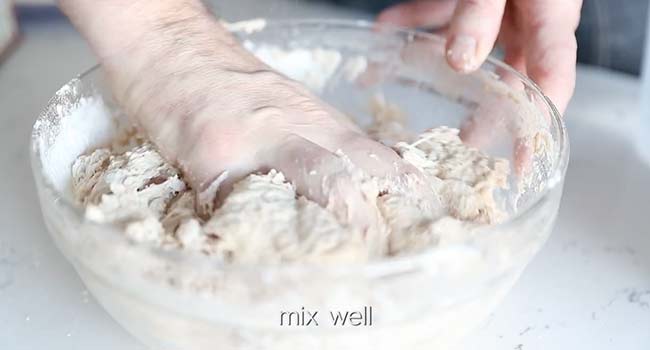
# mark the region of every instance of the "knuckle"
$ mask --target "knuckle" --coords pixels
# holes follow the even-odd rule
[[[278,79],[282,76],[281,75],[275,71],[270,69],[261,69],[263,70],[258,70],[246,73],[258,80],[263,81],[273,81]]]
[[[263,106],[255,108],[246,116],[245,116],[243,121],[248,125],[247,129],[250,129],[256,126],[263,126],[271,130],[278,128],[283,120],[283,112],[281,108],[275,106],[267,105],[263,105]]]

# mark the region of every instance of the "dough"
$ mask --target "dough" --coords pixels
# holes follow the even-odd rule
[[[416,137],[414,142],[397,142],[394,147],[401,156],[423,172],[431,189],[439,198],[441,208],[431,208],[431,198],[420,197],[419,192],[388,185],[391,191],[377,194],[377,210],[383,225],[379,232],[361,232],[338,221],[333,213],[304,197],[298,195],[282,173],[272,170],[265,174],[252,174],[237,183],[218,209],[209,209],[206,216],[195,208],[201,207],[196,194],[183,179],[179,171],[165,161],[150,143],[133,135],[125,141],[79,156],[72,168],[72,187],[75,198],[85,209],[88,220],[118,224],[129,239],[138,244],[148,244],[164,249],[184,249],[216,257],[229,264],[239,264],[303,262],[319,264],[361,262],[385,257],[412,253],[470,235],[475,227],[503,220],[504,215],[494,198],[495,189],[505,188],[509,167],[507,161],[493,158],[463,144],[456,129],[438,127]],[[391,135],[401,134],[393,129]]]

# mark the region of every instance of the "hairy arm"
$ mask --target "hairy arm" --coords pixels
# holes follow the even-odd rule
[[[239,44],[199,0],[59,0],[60,6],[87,40],[97,56],[117,102],[156,146],[164,157],[180,166],[194,189],[204,189],[217,178],[225,180],[218,187],[222,197],[236,181],[253,172],[276,169],[284,173],[300,193],[332,209],[340,219],[366,229],[376,224],[368,199],[351,177],[349,166],[344,159],[334,154],[340,150],[357,166],[372,176],[398,178],[420,178],[416,169],[402,161],[393,150],[367,138],[342,114],[312,94],[300,84],[275,72],[243,48]]]
[[[239,115],[260,104],[253,96],[263,96],[245,90],[253,88],[250,77],[261,72],[268,72],[268,67],[242,48],[237,41],[219,22],[199,0],[59,0],[60,7],[86,39],[97,56],[117,100],[134,122],[142,128],[167,158],[190,170],[203,183],[206,179],[199,174],[198,166],[185,164],[191,162],[196,155],[196,140],[201,140],[205,131],[215,118]],[[241,135],[244,129],[252,130],[253,126],[242,123],[224,123],[238,129],[214,131],[221,135]],[[211,152],[228,152],[224,147],[213,147]],[[237,96],[223,93],[236,90],[240,92]],[[218,115],[214,113],[214,105],[221,105]]]
[[[59,0],[59,6],[90,44],[93,50],[103,63],[128,52],[129,56],[147,60],[153,56],[159,59],[173,47],[181,49],[191,47],[192,43],[208,42],[225,46],[236,46],[236,41],[219,23],[200,0]],[[152,62],[137,61],[133,64],[144,64]]]

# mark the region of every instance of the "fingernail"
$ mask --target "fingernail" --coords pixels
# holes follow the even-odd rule
[[[472,71],[476,68],[476,56],[477,42],[475,38],[467,35],[456,35],[452,40],[446,53],[447,58],[452,68],[464,73]]]

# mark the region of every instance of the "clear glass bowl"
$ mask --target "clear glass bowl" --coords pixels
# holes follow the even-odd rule
[[[371,349],[442,349],[453,343],[483,321],[509,290],[549,236],[558,210],[568,158],[568,141],[562,118],[536,85],[498,60],[489,59],[476,74],[462,75],[451,71],[444,62],[444,42],[437,36],[391,27],[379,27],[363,22],[309,20],[269,22],[262,30],[237,32],[249,47],[276,46],[287,50],[314,49],[338,52],[340,62],[315,88],[324,99],[364,123],[370,122],[370,99],[379,92],[408,116],[409,127],[416,131],[439,125],[459,127],[469,118],[489,126],[483,133],[482,151],[516,161],[522,154],[512,149],[528,148],[529,167],[524,172],[510,174],[511,188],[498,196],[512,216],[505,222],[478,230],[471,238],[416,254],[357,265],[321,267],[308,265],[255,266],[223,266],[207,257],[159,250],[130,243],[116,227],[86,221],[83,210],[71,198],[69,191],[71,164],[77,156],[110,140],[123,117],[114,104],[102,79],[101,68],[95,68],[66,84],[57,92],[35,124],[32,139],[32,164],[44,218],[51,236],[100,303],[122,325],[145,344],[156,349]],[[329,312],[363,310],[364,305],[373,308],[372,326],[330,326]],[[303,307],[310,312],[319,311],[319,326],[280,326],[281,312],[301,311]],[[303,73],[324,70],[316,60],[307,64]],[[94,108],[104,113],[87,113]]]

